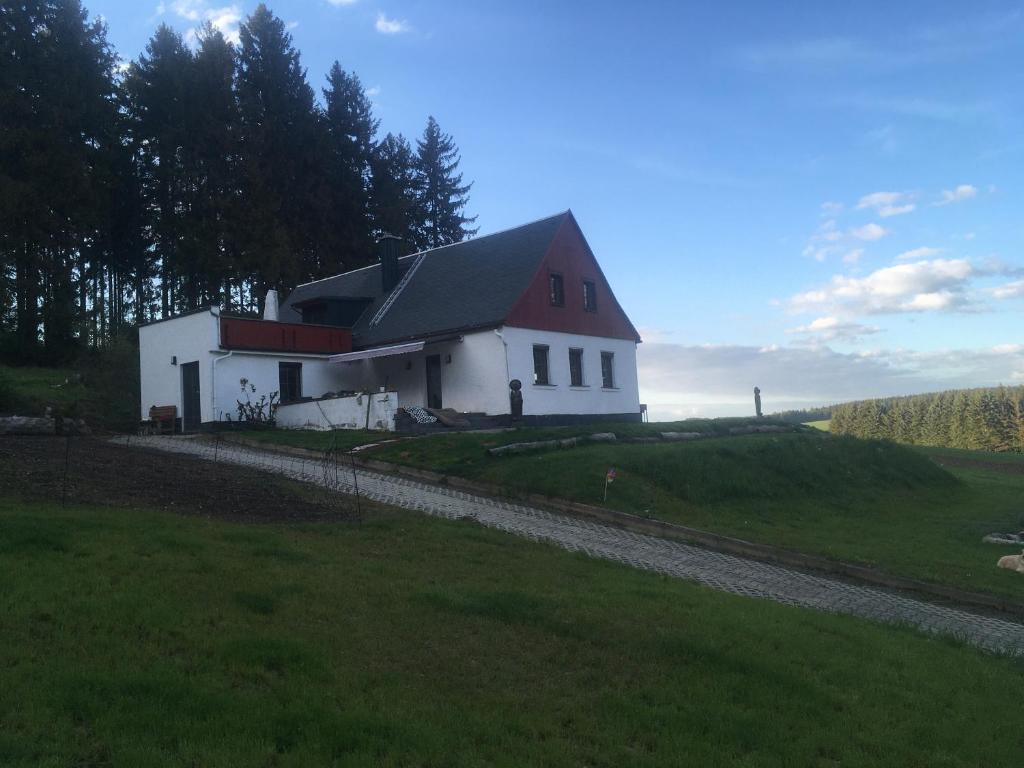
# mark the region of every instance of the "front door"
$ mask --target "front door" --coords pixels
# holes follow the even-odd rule
[[[181,365],[183,404],[182,426],[184,431],[194,431],[199,428],[201,420],[201,405],[199,367],[199,362],[190,362]]]
[[[442,408],[442,377],[441,360],[440,355],[430,355],[425,358],[426,366],[426,381],[427,403],[427,408]]]

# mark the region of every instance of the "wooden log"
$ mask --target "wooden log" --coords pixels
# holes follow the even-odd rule
[[[56,435],[56,422],[54,418],[44,417],[9,416],[11,417],[0,417],[0,435]]]

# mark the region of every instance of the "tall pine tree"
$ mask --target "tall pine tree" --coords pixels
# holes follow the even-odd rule
[[[372,106],[357,75],[346,72],[336,60],[328,75],[328,87],[323,90],[325,123],[327,141],[324,162],[327,192],[323,199],[328,207],[322,218],[322,238],[319,244],[320,252],[319,277],[363,266],[371,262],[373,254],[372,240],[370,234],[370,213],[369,190],[374,139],[378,123],[372,115]]]
[[[415,168],[418,181],[418,212],[422,218],[418,225],[418,243],[421,248],[432,248],[462,241],[479,230],[466,227],[476,221],[476,217],[466,217],[464,213],[472,183],[463,184],[463,175],[457,171],[460,161],[459,152],[451,136],[442,132],[434,117],[430,116],[422,138],[418,142]]]
[[[418,179],[415,168],[415,158],[409,142],[400,134],[396,136],[389,133],[375,148],[371,160],[370,204],[373,235],[377,237],[390,234],[400,238],[412,246],[417,245],[422,217],[419,213]]]
[[[241,26],[237,91],[240,120],[239,186],[243,203],[238,221],[239,266],[252,282],[252,303],[261,309],[268,288],[287,287],[311,276],[318,225],[315,193],[320,184],[322,169],[316,154],[321,126],[314,105],[314,95],[284,22],[261,4]]]

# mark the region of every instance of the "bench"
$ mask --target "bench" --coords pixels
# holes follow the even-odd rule
[[[157,434],[164,434],[165,432],[173,434],[175,430],[176,416],[176,406],[171,405],[169,406],[151,406],[149,413],[150,420]]]

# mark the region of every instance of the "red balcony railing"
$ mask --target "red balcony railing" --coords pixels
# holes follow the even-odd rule
[[[352,337],[349,329],[326,326],[300,324],[241,318],[220,317],[221,346],[228,349],[325,354],[333,354],[352,351]]]

